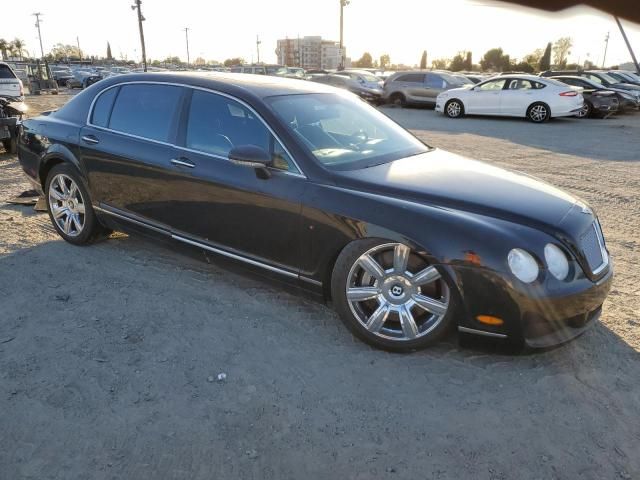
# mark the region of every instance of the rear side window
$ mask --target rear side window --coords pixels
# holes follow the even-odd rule
[[[424,74],[406,74],[398,77],[395,81],[401,82],[416,83],[420,83],[420,84],[424,83]]]
[[[136,85],[125,85],[121,87],[110,117],[109,128],[117,131],[150,139],[165,142],[169,140],[171,126],[179,104],[183,88],[169,85],[156,85],[138,84]]]
[[[109,119],[118,88],[111,88],[100,95],[95,103],[91,119],[91,123],[96,126],[105,127],[109,126]]]
[[[0,64],[0,79],[15,79],[16,77],[12,70],[6,65],[2,64]]]

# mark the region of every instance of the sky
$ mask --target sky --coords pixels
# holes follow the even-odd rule
[[[500,47],[513,58],[519,58],[563,36],[571,36],[574,44],[568,61],[581,63],[588,59],[599,65],[603,60],[606,34],[611,33],[605,62],[610,65],[631,61],[630,56],[617,26],[611,16],[586,7],[576,7],[560,13],[548,13],[488,0],[353,0],[344,10],[345,42],[348,56],[355,60],[367,50],[375,58],[389,53],[392,63],[418,64],[423,49],[428,52],[429,63],[436,58],[452,58],[457,52],[471,50],[475,64],[489,48]],[[339,37],[339,0],[235,0],[224,2],[217,0],[142,0],[142,7],[148,59],[161,59],[176,55],[186,60],[185,31],[188,26],[191,61],[200,56],[208,60],[223,61],[228,58],[241,57],[249,62],[257,60],[256,35],[260,36],[261,61],[276,62],[276,42],[279,38],[315,35],[337,41]],[[111,44],[113,56],[137,60],[141,57],[136,14],[131,8],[134,0],[11,0],[11,22],[1,22],[0,37],[11,40],[17,37],[25,41],[30,52],[40,54],[34,12],[43,12],[41,28],[45,54],[57,43],[75,44],[77,36],[84,54],[105,56],[107,41]],[[636,55],[640,57],[640,25],[623,21]]]

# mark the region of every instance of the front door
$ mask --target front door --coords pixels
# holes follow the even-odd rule
[[[474,114],[501,114],[501,98],[506,79],[501,79],[489,80],[478,85],[470,90],[465,105],[467,113]]]

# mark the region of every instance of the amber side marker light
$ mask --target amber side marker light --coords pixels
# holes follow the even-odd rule
[[[476,318],[478,321],[484,324],[495,326],[503,325],[504,323],[505,322],[501,319],[497,317],[486,315],[478,315]]]

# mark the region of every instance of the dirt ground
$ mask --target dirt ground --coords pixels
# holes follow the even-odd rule
[[[406,356],[375,351],[351,337],[330,309],[263,279],[229,268],[212,256],[208,262],[141,237],[119,235],[90,247],[73,247],[57,238],[46,215],[5,201],[29,187],[13,157],[0,152],[0,480],[8,479],[413,479],[640,479],[640,134],[640,114],[602,120],[565,119],[538,126],[517,120],[467,118],[450,121],[430,110],[389,108],[384,111],[433,145],[540,177],[588,200],[599,213],[616,268],[615,282],[600,324],[575,341],[552,351],[514,356],[485,345],[461,350],[454,336],[435,348]],[[34,111],[51,109],[70,98],[64,95],[27,98]]]

